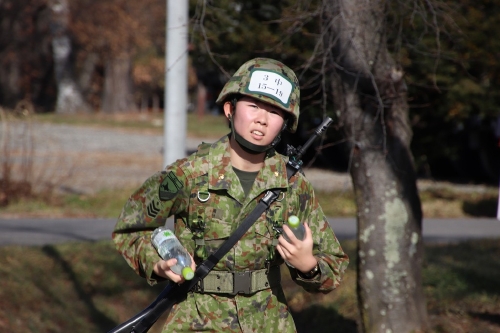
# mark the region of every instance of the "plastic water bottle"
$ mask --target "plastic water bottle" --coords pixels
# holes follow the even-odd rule
[[[305,237],[305,230],[304,226],[300,221],[298,217],[294,215],[291,215],[288,219],[287,224],[291,230],[294,234],[296,238],[302,241]],[[289,242],[291,241],[290,240],[286,234],[287,233],[283,232],[283,237]]]
[[[163,260],[168,260],[173,258],[177,259],[177,263],[170,268],[173,272],[184,277],[185,280],[191,280],[194,276],[194,272],[191,267],[191,259],[187,251],[181,244],[175,235],[174,232],[167,228],[163,227],[159,227],[153,231],[151,238],[152,243]]]

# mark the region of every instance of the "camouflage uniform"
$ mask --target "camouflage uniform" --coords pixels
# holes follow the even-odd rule
[[[238,225],[253,209],[268,189],[281,189],[283,194],[254,224],[239,241],[214,268],[213,272],[237,272],[263,270],[268,272],[284,263],[275,247],[278,237],[275,227],[279,227],[292,215],[296,215],[310,226],[314,242],[313,253],[318,260],[320,274],[311,279],[301,278],[293,268],[289,268],[292,278],[305,289],[312,292],[328,292],[337,287],[348,264],[348,260],[326,219],[310,184],[302,174],[298,173],[288,182],[286,174],[287,158],[270,149],[266,154],[264,166],[259,172],[248,195],[245,195],[239,179],[232,167],[230,160],[229,135],[212,144],[202,144],[197,152],[186,158],[179,160],[151,177],[130,197],[121,214],[113,232],[113,239],[117,248],[131,267],[152,285],[162,280],[153,271],[154,264],[161,259],[151,244],[150,237],[154,229],[164,225],[169,216],[175,215],[175,234],[199,264],[218,248],[234,231]],[[256,292],[233,295],[226,293],[191,291],[185,300],[173,307],[162,332],[186,332],[209,331],[238,332],[295,332],[295,327],[280,284]]]

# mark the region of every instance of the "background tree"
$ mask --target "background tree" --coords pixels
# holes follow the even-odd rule
[[[410,146],[412,135],[409,117],[407,86],[403,78],[403,66],[423,58],[434,65],[434,70],[430,70],[427,77],[435,80],[437,72],[435,65],[445,54],[440,54],[441,32],[445,33],[454,20],[448,20],[449,8],[442,2],[341,1],[323,1],[323,47],[328,65],[326,71],[331,79],[332,99],[339,116],[339,122],[345,132],[345,139],[349,142],[350,160],[349,168],[356,195],[358,230],[358,294],[361,328],[363,332],[407,332],[422,331],[428,329],[428,320],[421,280],[422,248],[422,212],[416,184],[416,175]],[[420,45],[423,39],[427,44]]]
[[[13,108],[22,100],[30,102],[39,106],[38,110],[48,110],[46,106],[55,103],[56,93],[54,77],[54,69],[52,65],[51,41],[49,27],[50,17],[45,0],[31,0],[26,3],[13,0],[2,0],[0,4],[0,105]]]
[[[488,31],[495,31],[498,24],[498,0],[483,0],[479,2],[455,1],[410,2],[390,1],[387,6],[385,16],[388,24],[387,37],[396,61],[403,66],[409,94],[410,121],[414,134],[411,146],[419,176],[433,178],[497,183],[500,160],[492,127],[497,115],[498,67],[498,46],[494,39],[488,38]],[[193,22],[193,62],[201,80],[217,90],[224,78],[246,59],[256,56],[267,56],[282,60],[299,73],[304,91],[302,105],[304,129],[312,128],[317,118],[321,118],[330,102],[322,85],[322,63],[312,66],[314,56],[319,50],[315,42],[321,34],[317,26],[319,1],[283,1],[271,4],[254,1],[213,1],[191,0],[191,15]],[[344,171],[348,166],[348,149],[338,131],[330,131],[326,143],[327,149],[314,161],[318,165]],[[337,156],[336,161],[329,161],[323,157],[328,154]]]
[[[207,52],[217,66],[226,65],[233,67],[232,61],[242,62],[237,55],[275,57],[289,64],[301,76],[302,90],[302,119],[332,113],[331,102],[338,117],[337,127],[343,131],[344,140],[349,141],[350,157],[350,171],[354,185],[358,210],[359,249],[358,290],[362,330],[368,332],[406,332],[427,329],[428,322],[420,275],[422,256],[421,222],[422,216],[410,146],[412,132],[409,124],[406,89],[401,68],[391,55],[387,46],[388,31],[387,23],[388,3],[383,1],[323,1],[320,8],[318,3],[307,2],[309,12],[300,11],[301,6],[284,3],[270,7],[256,2],[246,1],[229,5],[223,10],[204,6],[206,23],[201,29]],[[307,22],[315,22],[319,17],[323,25],[310,28],[316,38],[303,38],[307,31]],[[222,24],[227,30],[226,34],[211,35],[210,31],[221,31],[212,24]],[[226,61],[224,47],[237,51]],[[274,31],[289,32],[281,36],[274,35]],[[273,45],[265,49],[260,45]]]
[[[99,83],[101,95],[100,108],[104,113],[125,112],[136,110],[136,104],[133,89],[133,65],[136,57],[142,58],[142,64],[146,53],[153,59],[163,54],[163,50],[158,50],[158,37],[164,32],[165,2],[156,0],[133,2],[122,0],[106,0],[102,1],[80,0],[72,3],[72,12],[80,14],[74,17],[72,30],[82,48],[80,56],[83,59],[90,56],[97,56],[99,60],[99,66],[103,72],[102,79]],[[143,70],[138,72],[144,80],[145,71],[143,65]],[[149,70],[157,70],[156,60]],[[160,45],[164,46],[164,40]]]
[[[302,86],[301,120],[313,122],[316,116],[327,114],[338,116],[337,128],[344,132],[341,139],[336,133],[332,141],[347,141],[348,168],[351,173],[357,196],[359,228],[359,287],[361,326],[364,331],[390,330],[400,332],[427,329],[428,321],[421,283],[422,244],[421,231],[422,214],[416,184],[416,173],[411,149],[412,125],[417,125],[420,166],[435,174],[441,152],[452,160],[456,145],[441,139],[451,135],[458,128],[453,126],[432,126],[432,132],[421,131],[434,121],[438,124],[453,124],[459,117],[468,118],[466,113],[456,111],[438,100],[452,96],[449,92],[462,91],[464,101],[469,96],[478,96],[477,103],[489,89],[480,92],[473,80],[465,80],[459,86],[454,85],[471,74],[457,70],[457,63],[466,64],[457,54],[465,35],[456,25],[468,26],[457,16],[461,8],[445,2],[414,1],[407,3],[398,1],[366,2],[323,1],[321,11],[316,1],[303,1],[292,4],[284,2],[271,5],[250,1],[225,3],[219,1],[216,7],[205,1],[198,1],[199,35],[198,61],[205,64],[211,60],[214,68],[222,68],[221,72],[231,72],[236,66],[233,61],[239,63],[254,56],[269,56],[282,60],[300,74]],[[411,115],[403,68],[409,72],[406,77],[411,85]],[[319,18],[322,12],[322,31],[309,24]],[[314,44],[318,37],[324,44]],[[433,150],[432,145],[440,146],[440,150]],[[277,39],[273,31],[281,31]],[[425,160],[426,152],[433,160]],[[444,105],[442,109],[436,110],[438,104]],[[230,55],[224,47],[232,50]],[[464,48],[459,53],[465,55]]]
[[[48,4],[51,14],[50,27],[52,38],[52,52],[54,60],[55,76],[57,87],[57,99],[55,113],[67,113],[86,112],[90,111],[89,107],[84,99],[74,74],[74,59],[73,42],[69,34],[68,25],[69,27],[70,14],[67,0],[49,0]]]
[[[498,116],[500,73],[500,45],[496,39],[490,38],[489,31],[496,31],[500,25],[500,2],[496,0],[486,0],[477,2],[463,0],[434,2],[434,7],[427,10],[428,15],[413,15],[417,9],[422,14],[427,5],[404,6],[396,1],[390,8],[389,18],[400,23],[400,30],[405,32],[400,40],[400,60],[404,67],[410,95],[411,121],[415,135],[412,148],[420,175],[427,177],[465,182],[469,181],[498,183],[498,172],[500,165],[497,143],[492,127]],[[401,20],[402,15],[409,19]]]

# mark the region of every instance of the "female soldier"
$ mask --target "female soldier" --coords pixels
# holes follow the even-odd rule
[[[282,194],[246,233],[187,298],[172,309],[164,326],[164,332],[193,332],[202,331],[245,332],[295,332],[295,325],[289,312],[280,282],[280,265],[286,261],[293,280],[309,292],[328,292],[337,287],[348,264],[348,260],[324,215],[311,185],[302,174],[298,173],[288,180],[286,170],[287,157],[277,153],[274,148],[283,130],[295,131],[298,125],[300,90],[296,76],[292,70],[280,62],[265,58],[257,58],[244,63],[226,84],[217,100],[222,106],[231,128],[231,133],[212,144],[201,144],[197,152],[166,167],[164,171],[154,174],[132,195],[122,211],[113,233],[113,239],[118,250],[133,269],[152,285],[165,279],[177,283],[183,282],[183,278],[170,270],[177,260],[162,261],[150,242],[153,229],[165,225],[167,217],[175,215],[175,233],[198,265],[222,244],[253,209],[268,189],[281,189]],[[305,225],[306,235],[303,241],[298,240],[286,225],[283,229],[290,238],[290,243],[276,232],[291,215],[296,215]]]

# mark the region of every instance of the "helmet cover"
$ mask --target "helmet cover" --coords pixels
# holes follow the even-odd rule
[[[290,115],[292,119],[288,126],[289,131],[293,133],[296,131],[298,123],[300,104],[300,89],[297,77],[291,69],[279,61],[267,58],[255,58],[243,64],[226,83],[217,99],[216,103],[221,104],[231,95],[238,94],[251,97],[277,107]]]

